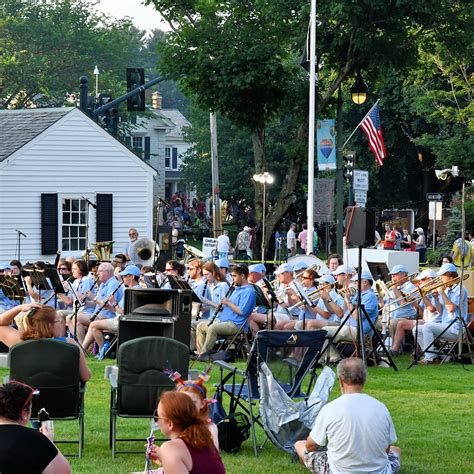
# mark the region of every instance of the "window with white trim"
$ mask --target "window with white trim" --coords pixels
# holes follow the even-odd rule
[[[142,136],[132,136],[132,148],[135,149],[143,150],[144,148],[144,137]]]
[[[61,232],[62,240],[61,247],[62,251],[84,251],[86,247],[87,217],[88,210],[86,200],[79,198],[62,198],[62,204],[61,213],[62,217]]]
[[[178,169],[178,149],[175,147],[166,147],[165,150],[165,168],[176,170]]]

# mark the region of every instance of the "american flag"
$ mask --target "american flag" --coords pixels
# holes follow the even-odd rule
[[[386,156],[386,150],[383,137],[380,119],[380,109],[377,102],[369,112],[365,118],[361,123],[360,126],[368,138],[369,142],[369,146],[375,156],[376,161],[379,166],[383,166],[383,161]]]

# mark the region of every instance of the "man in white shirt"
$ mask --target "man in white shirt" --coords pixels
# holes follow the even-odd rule
[[[296,228],[296,224],[292,223],[287,233],[287,243],[288,257],[292,256],[296,254],[296,234],[295,232]]]
[[[228,235],[228,231],[224,230],[222,234],[217,237],[217,247],[218,257],[219,259],[226,258],[227,258],[230,250],[230,241]]]
[[[323,407],[319,414],[307,440],[295,442],[295,449],[300,459],[313,474],[321,474],[329,472],[336,474],[359,472],[378,474],[390,474],[399,472],[401,449],[392,445],[397,439],[393,423],[389,412],[385,405],[362,391],[367,378],[367,371],[361,359],[349,358],[341,361],[336,369],[341,389],[341,396]]]

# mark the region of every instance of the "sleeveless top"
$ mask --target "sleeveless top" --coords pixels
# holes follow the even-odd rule
[[[208,449],[201,450],[191,447],[184,439],[180,438],[185,444],[189,452],[192,459],[192,468],[189,474],[225,474],[225,468],[221,458],[216,448],[213,443]]]

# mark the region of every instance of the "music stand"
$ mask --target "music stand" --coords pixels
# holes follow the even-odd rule
[[[374,281],[381,280],[386,283],[390,281],[391,279],[388,266],[385,262],[370,262],[366,261],[369,270],[373,277]]]
[[[269,280],[267,278],[263,278],[263,282],[268,293],[270,297],[270,324],[268,324],[268,317],[267,320],[267,325],[268,329],[272,330],[273,329],[274,321],[274,303],[278,304],[278,299]]]
[[[49,278],[53,291],[54,289],[55,294],[56,294],[60,293],[65,295],[66,291],[63,286],[63,282],[61,277],[58,272],[58,270],[54,267],[49,267],[45,269],[45,274],[47,278]]]
[[[199,303],[201,303],[201,298],[197,295],[189,284],[185,281],[172,275],[167,275],[171,288],[175,290],[188,290],[192,292],[192,302]]]
[[[11,300],[20,300],[25,297],[25,293],[23,288],[22,288],[18,279],[13,276],[9,275],[0,275],[0,288],[3,292],[6,297]]]

